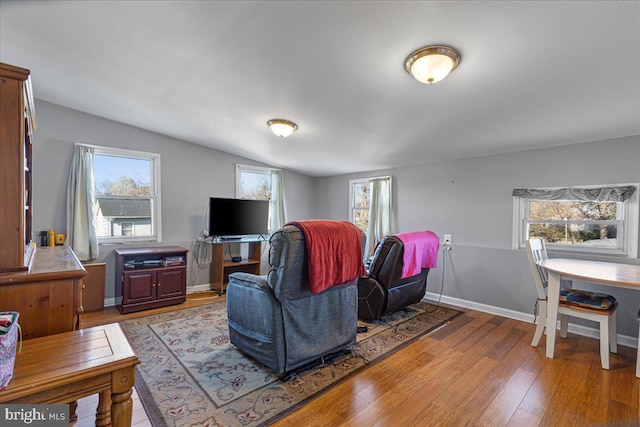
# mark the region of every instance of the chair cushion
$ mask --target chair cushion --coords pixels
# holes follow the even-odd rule
[[[616,301],[614,297],[610,295],[599,293],[573,289],[569,290],[560,290],[560,302],[572,305],[596,309],[608,310]]]

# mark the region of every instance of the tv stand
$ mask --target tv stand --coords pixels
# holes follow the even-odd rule
[[[229,274],[236,272],[244,272],[252,274],[259,275],[261,268],[261,258],[262,240],[250,240],[239,238],[241,239],[228,240],[218,239],[218,241],[212,241],[211,261],[210,274],[211,289],[221,295],[225,292]],[[225,260],[225,245],[234,243],[248,244],[248,257],[236,262],[229,260]]]
[[[132,249],[116,249],[116,298],[121,300],[118,304],[118,309],[124,314],[152,308],[156,308],[186,302],[187,249],[176,246],[167,246]]]
[[[240,237],[232,237],[220,236],[222,237],[218,237],[218,240],[223,242],[226,241],[239,241],[243,239]]]

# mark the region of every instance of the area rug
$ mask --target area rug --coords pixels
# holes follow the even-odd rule
[[[134,351],[141,361],[137,368],[136,389],[154,427],[174,426],[178,427],[251,426],[267,425],[286,415],[348,376],[374,362],[386,357],[414,340],[443,325],[462,312],[422,302],[408,307],[374,322],[358,324],[368,326],[368,332],[357,334],[358,342],[351,353],[336,358],[317,367],[301,373],[285,382],[250,357],[246,356],[229,342],[225,301],[126,321],[120,323]]]

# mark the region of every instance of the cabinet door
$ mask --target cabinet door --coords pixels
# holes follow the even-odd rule
[[[186,267],[181,267],[179,268],[171,268],[162,270],[158,270],[158,284],[157,289],[158,295],[158,299],[169,298],[186,295]]]
[[[124,273],[123,292],[123,304],[141,303],[142,302],[152,301],[156,299],[156,270],[150,271],[136,271]]]

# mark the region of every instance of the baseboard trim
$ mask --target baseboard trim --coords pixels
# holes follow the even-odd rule
[[[438,301],[457,306],[521,321],[528,323],[534,323],[534,315],[529,313],[525,313],[503,308],[475,302],[429,292],[428,291],[423,299],[431,302]],[[599,330],[594,328],[569,323],[569,332],[599,340]],[[619,334],[617,336],[617,343],[629,347],[638,348],[638,338]]]
[[[205,284],[196,285],[188,286],[187,289],[187,294],[195,293],[198,292],[202,292],[211,291],[211,284]]]

